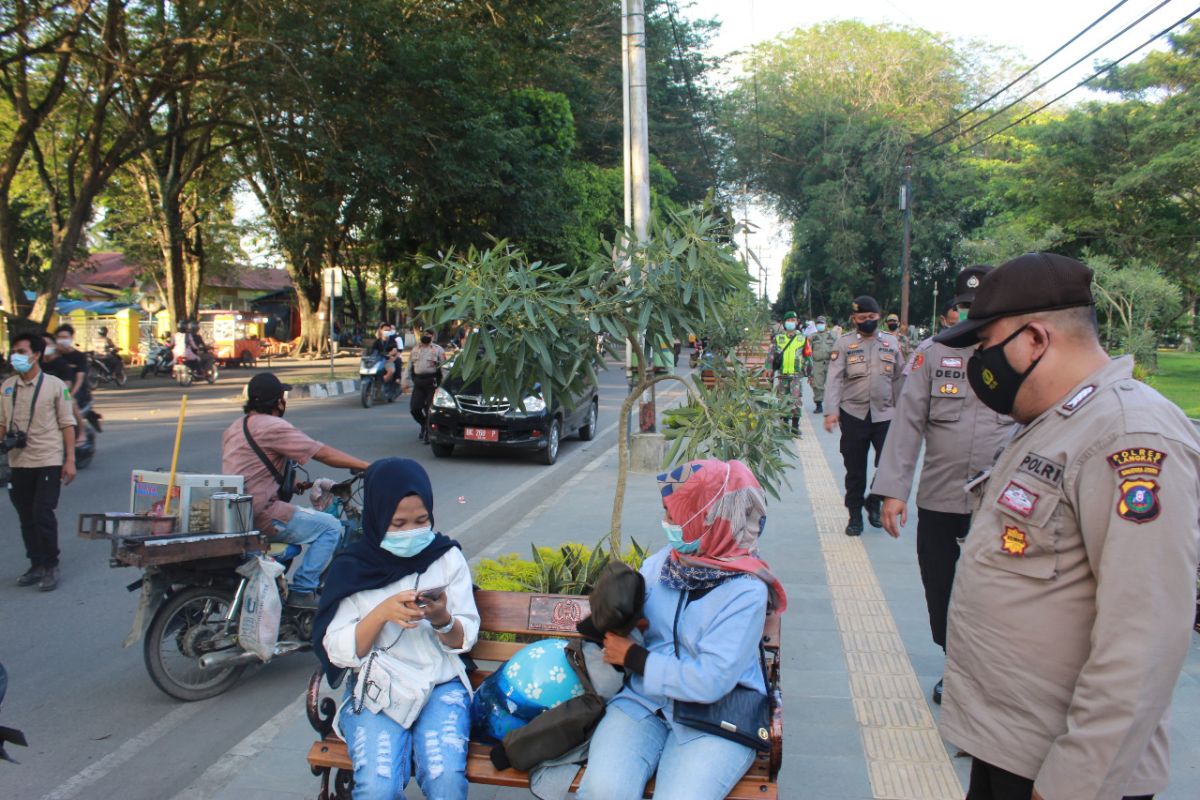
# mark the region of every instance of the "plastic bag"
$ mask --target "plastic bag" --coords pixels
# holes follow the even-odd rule
[[[284,566],[273,559],[263,556],[257,556],[237,568],[238,573],[249,579],[243,599],[238,628],[239,645],[246,651],[252,653],[265,663],[273,657],[278,637],[282,607],[282,603],[276,580],[285,570]]]

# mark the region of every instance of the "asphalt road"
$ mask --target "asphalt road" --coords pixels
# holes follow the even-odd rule
[[[193,704],[178,703],[155,688],[146,673],[140,644],[122,649],[138,598],[124,588],[141,574],[132,568],[110,569],[107,542],[80,540],[74,532],[79,513],[128,509],[132,468],[168,468],[181,390],[164,379],[141,381],[134,376],[124,390],[99,389],[96,404],[107,420],[95,460],[62,495],[59,511],[62,581],[53,594],[15,586],[16,577],[27,568],[15,513],[6,497],[0,500],[0,657],[9,672],[9,685],[0,723],[25,730],[31,747],[13,749],[21,765],[0,764],[0,798],[118,798],[155,800],[175,796],[227,750],[294,699],[315,664],[312,655],[300,654],[251,670],[239,685],[221,697]],[[357,396],[292,402],[287,419],[320,440],[370,461],[383,456],[412,456],[426,465],[433,479],[438,527],[461,540],[468,557],[486,547],[581,468],[615,444],[616,413],[625,392],[622,371],[615,366],[601,375],[600,435],[593,441],[564,440],[557,465],[548,468],[523,455],[457,451],[452,459],[435,459],[417,439],[417,426],[408,413],[406,396],[394,405],[362,410]],[[221,431],[241,415],[235,394],[252,373],[231,369],[216,386],[191,386],[178,469],[187,472],[219,472]],[[312,476],[340,474],[316,464]]]

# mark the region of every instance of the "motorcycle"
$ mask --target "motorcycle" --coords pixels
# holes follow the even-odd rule
[[[258,613],[245,599],[251,579],[237,569],[247,558],[237,555],[192,560],[145,567],[142,578],[127,588],[142,592],[131,631],[124,644],[130,646],[143,637],[144,664],[153,683],[165,694],[182,701],[196,701],[219,695],[233,686],[249,665],[260,662],[259,656],[240,646],[238,632],[241,613]],[[362,479],[360,473],[340,482],[318,482],[326,511],[343,521],[343,534],[337,553],[361,537]],[[310,650],[315,610],[289,607],[283,604],[273,658]],[[274,545],[283,552],[271,555],[285,573],[301,550],[298,544]]]
[[[192,365],[188,365],[188,359],[184,356],[176,356],[174,360],[174,376],[180,386],[188,386],[199,379],[213,385],[217,380],[219,371],[215,360],[208,364],[208,369],[203,368],[203,359],[196,359]]]
[[[127,378],[122,360],[117,353],[98,355],[94,353],[88,353],[89,367],[88,377],[89,385],[93,390],[102,385],[107,385],[111,384],[121,388],[125,385]]]
[[[171,344],[155,343],[151,347],[147,355],[145,363],[141,371],[141,378],[145,378],[151,375],[171,375],[173,371],[174,359]]]
[[[361,400],[363,408],[371,408],[375,401],[393,402],[401,393],[400,381],[398,377],[389,383],[385,378],[387,360],[377,353],[370,353],[363,356],[360,361],[360,368]],[[397,358],[396,369],[401,369]]]
[[[102,432],[101,420],[104,418],[89,405],[82,413],[87,430],[76,436],[75,455],[76,469],[81,470],[89,466],[96,452],[96,439],[95,434]]]
[[[19,763],[6,752],[4,747],[6,743],[24,747],[28,747],[25,735],[19,730],[11,728],[0,726],[0,761],[8,761],[12,763]],[[0,704],[2,704],[6,693],[7,685],[7,673],[4,666],[0,663]]]

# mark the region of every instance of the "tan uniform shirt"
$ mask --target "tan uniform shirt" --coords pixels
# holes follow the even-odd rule
[[[859,419],[865,419],[869,413],[873,422],[888,421],[892,419],[902,373],[903,363],[896,337],[888,332],[878,331],[872,337],[864,337],[856,331],[841,336],[835,344],[828,373],[825,404],[831,414],[836,414],[839,409]]]
[[[1197,561],[1200,554],[1200,438],[1180,410],[1152,389],[1132,378],[1132,359],[1125,356],[1100,369],[1014,437],[988,477],[973,488],[979,501],[957,568],[950,609],[942,727],[944,738],[984,761],[1036,781],[1035,788],[1048,800],[1117,800],[1123,796],[1159,793],[1167,786],[1168,765],[1165,714],[1191,642]]]
[[[812,349],[812,357],[815,362],[828,362],[831,357],[838,337],[832,331],[828,330],[815,332],[808,338]]]
[[[992,466],[998,453],[1014,430],[1011,417],[997,414],[982,403],[971,389],[966,378],[966,364],[974,348],[952,348],[935,342],[930,338],[920,344],[904,370],[907,374],[872,485],[872,494],[908,501],[923,440],[926,448],[916,505],[921,509],[958,514],[970,513],[969,497],[965,489],[966,482]]]
[[[0,436],[11,427],[27,433],[27,445],[23,448],[14,448],[8,452],[9,466],[13,468],[32,468],[62,466],[65,460],[62,429],[76,426],[68,387],[58,378],[39,370],[39,375],[28,383],[19,375],[11,376],[0,385]],[[39,392],[36,387],[39,379],[43,382]],[[37,402],[31,406],[36,391]]]

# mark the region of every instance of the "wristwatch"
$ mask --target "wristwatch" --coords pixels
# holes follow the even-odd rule
[[[455,624],[455,620],[453,616],[451,616],[448,622],[445,626],[433,628],[436,633],[440,635],[444,635],[450,633],[453,629]]]

